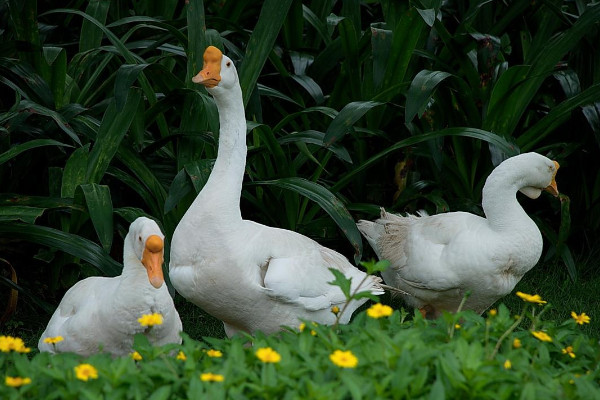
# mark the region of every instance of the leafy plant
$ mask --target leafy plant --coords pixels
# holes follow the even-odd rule
[[[291,329],[278,335],[239,336],[229,340],[209,338],[197,342],[184,334],[184,344],[152,348],[142,335],[135,339],[136,361],[129,356],[113,359],[106,353],[84,358],[69,354],[52,355],[43,353],[31,356],[16,352],[0,352],[0,369],[5,377],[29,379],[29,383],[14,388],[0,383],[0,396],[9,399],[24,397],[47,398],[101,398],[194,398],[200,396],[214,398],[281,398],[286,396],[308,398],[407,398],[432,397],[447,398],[474,397],[483,399],[534,398],[593,398],[599,395],[598,342],[582,333],[575,317],[563,322],[542,319],[546,307],[526,303],[517,320],[503,304],[483,317],[470,312],[447,314],[435,321],[424,320],[417,311],[411,321],[404,309],[387,316],[362,311],[351,324],[333,327],[312,324],[301,332]],[[83,365],[88,369],[88,375],[74,369]]]

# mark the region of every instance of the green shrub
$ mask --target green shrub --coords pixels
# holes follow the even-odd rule
[[[436,321],[424,320],[417,311],[411,320],[405,310],[395,311],[389,317],[371,318],[370,309],[357,315],[351,324],[332,328],[306,322],[300,332],[291,329],[278,335],[247,335],[228,340],[209,338],[197,342],[184,334],[184,344],[152,348],[142,336],[136,337],[135,348],[141,357],[137,362],[127,356],[114,359],[104,353],[85,358],[70,354],[51,355],[46,353],[29,356],[25,354],[0,352],[0,376],[29,378],[31,382],[21,387],[8,387],[4,381],[0,386],[0,397],[4,399],[30,398],[43,399],[176,399],[219,398],[326,399],[354,398],[507,399],[511,398],[532,399],[570,398],[591,399],[600,397],[600,344],[582,333],[575,319],[562,322],[541,319],[548,306],[525,303],[521,313],[515,316],[504,304],[482,316],[469,312],[446,314]],[[97,378],[84,381],[78,378],[74,367],[89,363],[97,372]],[[540,340],[531,333],[544,332],[552,341]],[[337,353],[338,358],[332,357],[336,350],[351,353]]]

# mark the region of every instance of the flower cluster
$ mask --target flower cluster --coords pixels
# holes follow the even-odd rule
[[[146,326],[150,327],[156,325],[161,325],[163,322],[163,318],[161,314],[157,313],[152,313],[154,314],[147,314],[141,315],[143,316],[138,319],[138,321],[142,326]]]
[[[210,349],[206,351],[207,356],[211,357],[212,358],[220,358],[224,355],[223,354],[220,350]]]
[[[376,303],[373,305],[368,309],[367,310],[367,314],[369,317],[377,319],[377,318],[386,317],[390,316],[393,312],[393,310],[390,306],[381,304],[382,303]]]
[[[86,363],[84,363],[74,367],[74,370],[77,378],[84,381],[88,381],[90,379],[97,379],[98,377],[98,372],[96,368],[90,364]]]
[[[46,343],[51,344],[55,344],[60,342],[64,340],[65,339],[61,336],[58,336],[54,337],[46,337],[43,342]]]
[[[350,350],[346,351],[339,350],[335,350],[329,357],[332,362],[336,365],[343,368],[355,368],[358,364],[358,359]]]
[[[31,379],[27,377],[23,378],[24,377],[12,377],[6,376],[5,381],[5,385],[11,387],[20,387],[31,383]]]
[[[527,302],[539,304],[545,304],[548,302],[543,300],[542,300],[540,295],[530,295],[519,291],[515,293],[517,294],[516,295],[522,299]]]
[[[276,363],[280,362],[282,356],[270,347],[265,347],[267,348],[259,348],[256,352],[255,354],[258,359],[265,363]]]
[[[199,378],[203,381],[208,382],[221,382],[225,379],[223,375],[208,372],[206,373],[202,373]]]
[[[30,348],[26,347],[22,339],[17,337],[5,336],[0,336],[0,352],[8,352],[12,351],[20,353],[28,353],[32,350]]]
[[[584,312],[578,315],[578,314],[573,311],[571,313],[572,318],[576,321],[577,324],[582,325],[585,323],[590,323],[590,317]]]

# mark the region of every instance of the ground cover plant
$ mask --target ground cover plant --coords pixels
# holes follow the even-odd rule
[[[505,156],[533,150],[558,160],[560,201],[547,198],[523,205],[542,229],[546,246],[541,263],[515,289],[528,293],[545,293],[554,305],[545,314],[552,337],[573,310],[585,311],[595,321],[599,316],[598,234],[600,230],[600,95],[599,5],[582,1],[493,2],[281,0],[223,1],[65,1],[58,10],[54,1],[0,0],[0,308],[0,334],[22,337],[32,347],[64,292],[78,280],[91,275],[116,275],[122,266],[120,245],[131,221],[144,214],[158,221],[168,240],[181,217],[206,180],[217,151],[218,121],[213,100],[190,80],[200,67],[203,50],[209,43],[224,49],[239,67],[248,121],[248,159],[241,207],[245,218],[301,232],[357,260],[373,256],[363,245],[353,221],[376,216],[381,205],[394,212],[465,210],[480,214],[481,188],[490,170]],[[535,361],[544,347],[552,357],[542,356],[557,392],[575,396],[585,383],[568,384],[567,373],[587,374],[584,352],[575,347],[576,359],[556,357],[567,342],[539,343],[520,331],[528,340],[526,359]],[[189,339],[185,347],[201,365],[202,336],[223,337],[221,324],[176,296]],[[448,322],[428,323],[408,316],[402,324],[398,310],[378,335],[422,329],[419,334],[443,338],[439,346],[452,346],[469,329],[444,337]],[[361,315],[354,324],[331,331],[318,328],[317,342],[331,335],[346,344],[372,320]],[[151,368],[154,351],[161,369],[168,350],[153,349],[140,363],[122,359],[123,371]],[[318,368],[340,378],[351,370],[336,370],[326,359],[334,347],[321,344]],[[376,366],[391,365],[386,358],[369,365],[355,348],[360,364],[345,380],[354,381]],[[29,372],[29,363],[11,352],[2,365],[11,374]],[[262,385],[263,367],[247,349],[232,352],[255,363],[248,381]],[[481,334],[489,317],[463,316],[479,333],[466,339],[469,346],[486,339]],[[503,370],[502,351],[477,374],[514,374],[517,368]],[[431,360],[422,388],[414,393],[430,393],[441,365]],[[291,351],[267,371],[311,361]],[[583,330],[591,337],[600,337],[596,324],[565,327],[570,335]],[[78,358],[39,356],[30,363],[78,363]],[[193,381],[178,386],[160,392],[187,393]],[[283,341],[308,340],[305,333],[281,335]],[[244,341],[219,342],[224,354]],[[99,355],[105,372],[116,368],[108,358]],[[521,299],[506,298],[510,310],[518,311]],[[171,364],[191,375],[190,357],[184,364]],[[73,390],[84,382],[65,380],[65,390]],[[195,391],[211,388],[194,376]],[[448,394],[458,389],[445,381],[440,384]],[[265,344],[277,350],[275,338],[262,338]],[[103,388],[106,382],[100,373],[98,381],[86,382]],[[386,296],[385,301],[399,309],[401,304]],[[596,371],[581,382],[597,381]],[[25,385],[19,391],[42,390]],[[498,315],[508,315],[498,304]],[[225,386],[235,382],[226,375]]]
[[[229,340],[208,338],[198,342],[184,335],[184,344],[152,348],[142,335],[137,338],[134,353],[114,360],[107,353],[84,358],[71,354],[50,355],[45,352],[28,357],[25,344],[15,343],[7,350],[8,337],[0,337],[0,367],[6,373],[5,384],[0,386],[0,395],[5,399],[32,398],[140,399],[231,398],[301,398],[327,399],[338,398],[427,398],[530,399],[549,398],[595,398],[600,395],[600,346],[597,340],[581,333],[581,324],[597,323],[583,312],[576,312],[566,321],[546,320],[543,315],[549,307],[540,296],[518,293],[522,300],[517,316],[503,304],[481,316],[468,312],[446,314],[437,321],[424,320],[417,312],[411,320],[405,312],[377,302],[356,317],[353,323],[332,328],[305,321],[297,330],[284,331],[279,335],[266,336],[262,335],[237,337]]]

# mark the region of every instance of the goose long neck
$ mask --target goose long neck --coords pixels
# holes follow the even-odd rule
[[[495,171],[488,178],[482,192],[482,206],[490,227],[497,232],[508,231],[514,230],[516,224],[530,224],[535,225],[517,200],[517,193],[518,189],[517,184],[512,182],[505,174],[500,174]]]
[[[246,122],[241,89],[237,85],[226,95],[219,95],[213,96],[219,112],[220,131],[217,157],[211,174],[202,192],[217,194],[218,198],[213,200],[210,206],[222,215],[227,215],[241,221],[240,202],[242,185],[245,169],[247,149],[246,142]]]

